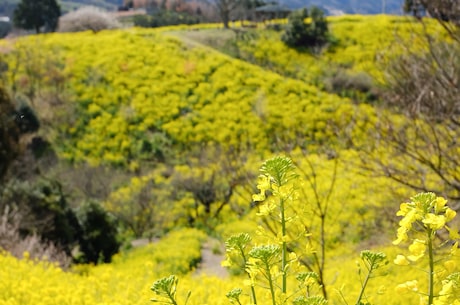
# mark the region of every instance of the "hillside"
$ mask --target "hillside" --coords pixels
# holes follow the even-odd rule
[[[56,220],[56,230],[81,234],[79,242],[97,238],[96,249],[112,232],[100,227],[101,217],[94,220],[83,213],[89,202],[101,209],[124,246],[107,265],[105,252],[96,252],[94,264],[75,264],[68,272],[41,260],[30,247],[11,255],[0,251],[0,304],[17,305],[31,302],[44,305],[123,304],[147,304],[151,298],[178,297],[178,304],[228,304],[228,294],[234,304],[327,304],[319,295],[327,296],[330,304],[380,304],[399,305],[417,303],[428,285],[427,274],[436,275],[437,305],[456,304],[452,300],[459,295],[458,236],[449,202],[433,194],[414,197],[414,188],[389,178],[394,174],[379,166],[391,161],[409,175],[417,172],[417,165],[407,161],[398,148],[383,141],[394,132],[403,137],[403,145],[423,154],[423,141],[416,137],[421,130],[434,130],[440,126],[419,120],[415,126],[409,117],[381,106],[381,91],[387,80],[385,72],[398,53],[423,50],[414,36],[422,30],[422,25],[409,18],[386,15],[371,16],[349,15],[328,18],[333,38],[327,48],[315,52],[287,47],[280,39],[282,32],[267,27],[222,29],[221,23],[157,28],[129,28],[96,32],[52,33],[0,40],[3,64],[1,82],[21,112],[8,114],[11,122],[21,122],[21,153],[0,185],[1,228],[26,231],[23,227],[8,227],[9,205],[24,203],[42,212],[36,222],[28,209],[15,209],[11,222],[25,210],[27,220],[17,223],[36,233],[54,226],[43,220]],[[230,276],[222,280],[197,271],[204,247],[216,254],[225,254]],[[422,167],[422,182],[453,196],[458,194],[434,172]],[[452,149],[452,154],[459,154],[457,145],[429,141],[430,150]],[[427,20],[425,30],[434,32],[441,41],[445,32],[438,24]],[[64,208],[67,215],[75,215],[70,225],[51,213]],[[132,240],[152,240],[148,245],[132,248]],[[70,255],[78,252],[77,262],[84,262],[75,241]],[[159,278],[174,274],[180,277],[179,283],[172,276],[151,286]],[[438,232],[447,242],[432,243]],[[363,283],[371,282],[367,293],[360,292]],[[367,260],[363,248],[375,251]],[[436,273],[424,269],[436,264]],[[451,173],[457,177],[457,163]],[[457,134],[448,129],[449,138]],[[204,244],[212,238],[216,244]]]
[[[337,154],[341,156],[338,168],[343,171],[335,177],[341,182],[330,202],[339,206],[341,200],[350,200],[350,207],[337,224],[345,223],[369,201],[374,203],[363,215],[362,227],[372,226],[372,216],[376,210],[407,195],[407,189],[401,188],[384,196],[373,192],[374,188],[389,187],[391,183],[384,180],[370,184],[353,164],[358,152],[366,147],[376,119],[374,84],[381,81],[381,67],[375,59],[394,44],[389,35],[409,36],[414,26],[410,20],[387,16],[369,17],[345,16],[331,19],[331,30],[338,39],[338,44],[319,57],[288,48],[279,41],[280,32],[255,30],[251,39],[229,39],[225,44],[237,50],[235,58],[213,49],[213,35],[233,37],[234,32],[216,29],[219,25],[149,29],[131,29],[98,33],[78,33],[54,34],[24,38],[6,58],[20,73],[11,70],[8,78],[20,99],[29,99],[43,125],[38,135],[50,143],[53,151],[61,161],[56,167],[35,169],[60,181],[75,195],[71,200],[76,207],[89,196],[99,200],[126,225],[126,234],[137,237],[167,230],[178,223],[191,222],[214,228],[223,219],[234,220],[250,211],[248,200],[251,196],[258,166],[265,158],[274,154],[288,153],[305,167],[310,162],[324,172],[321,187],[326,187]],[[334,227],[338,240],[358,240],[370,233],[350,230],[351,237]],[[145,193],[154,194],[155,201],[173,207],[166,213],[160,207],[143,205]],[[357,90],[340,87],[334,89],[329,85],[343,77],[354,79]],[[92,189],[82,177],[87,177],[101,185]],[[28,61],[21,60],[30,54],[36,54]]]

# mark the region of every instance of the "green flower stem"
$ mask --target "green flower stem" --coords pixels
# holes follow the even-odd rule
[[[256,297],[255,290],[254,286],[251,285],[251,291],[253,302],[254,305],[257,305],[257,301]],[[238,247],[238,249],[240,250],[243,260],[245,266],[247,262],[247,260],[244,251],[244,250],[242,247]],[[251,279],[251,278],[248,272],[247,274],[249,279]]]
[[[274,288],[273,281],[270,270],[270,266],[269,266],[268,262],[265,262],[265,265],[267,274],[267,278],[270,286],[270,290],[272,299],[272,304],[275,305],[276,305],[275,297],[275,293]]]
[[[427,231],[428,235],[428,246],[429,262],[429,266],[428,287],[428,305],[432,305],[433,304],[434,296],[434,263],[433,242],[433,233],[432,229],[428,229]]]
[[[167,293],[169,298],[170,298],[171,302],[171,304],[176,305],[177,305],[176,300],[175,302],[174,296],[170,293],[169,292]]]
[[[326,286],[324,282],[324,276],[325,264],[326,252],[325,222],[326,212],[327,208],[322,212],[321,213],[320,217],[321,221],[321,232],[320,230],[321,238],[321,257],[320,266],[318,272],[320,279],[321,287],[324,298],[327,299],[327,295]]]
[[[257,305],[257,301],[256,297],[255,290],[254,286],[251,285],[251,292],[253,300],[253,304],[256,305]],[[249,278],[250,278],[250,277],[248,274]]]
[[[287,273],[286,269],[287,261],[287,245],[285,241],[284,242],[284,238],[286,234],[286,222],[285,217],[284,200],[282,199],[281,198],[280,203],[281,220],[282,234],[282,240],[283,238],[282,247],[282,292],[285,293],[287,292]]]
[[[374,268],[373,264],[372,264],[369,269],[368,274],[367,274],[365,279],[362,285],[362,287],[359,295],[355,304],[357,305],[361,304],[361,301],[364,294],[364,292],[370,278],[372,272]]]

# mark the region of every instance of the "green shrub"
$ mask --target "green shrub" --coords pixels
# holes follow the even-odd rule
[[[311,7],[310,14],[306,8],[295,11],[289,16],[286,29],[281,38],[284,43],[290,47],[299,48],[303,47],[308,48],[314,51],[316,49],[325,45],[328,40],[328,24],[323,11],[316,7]],[[305,19],[311,17],[311,22],[305,23]]]
[[[0,161],[0,178],[2,178],[6,173],[11,163],[18,155],[20,151],[19,138],[20,131],[14,119],[15,117],[15,109],[13,104],[7,93],[7,91],[0,86]]]
[[[355,100],[362,101],[374,101],[378,99],[378,93],[374,84],[372,77],[368,74],[364,72],[354,73],[356,74],[347,73],[344,69],[340,69],[331,76],[325,79],[325,86],[328,91],[339,94],[341,96],[347,97]]]
[[[18,110],[16,116],[16,123],[19,128],[21,133],[29,133],[36,132],[40,127],[40,123],[38,118],[33,109],[27,105],[22,105]]]
[[[75,214],[68,204],[67,200],[67,196],[64,192],[62,186],[58,181],[46,180],[43,179],[33,183],[17,181],[11,181],[0,190],[0,208],[3,210],[7,205],[19,211],[21,218],[20,227],[17,229],[23,238],[36,234],[45,242],[52,242],[62,249],[70,256],[73,247],[78,244],[78,236],[80,229],[78,221]]]
[[[82,233],[80,237],[80,250],[83,255],[80,260],[86,263],[110,262],[113,255],[119,251],[120,243],[117,238],[117,227],[115,222],[105,210],[97,203],[92,201],[84,204],[80,209],[78,213],[78,216],[82,230]]]

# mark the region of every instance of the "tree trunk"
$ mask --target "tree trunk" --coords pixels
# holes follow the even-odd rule
[[[221,14],[222,21],[224,25],[225,30],[226,29],[229,29],[229,12],[227,11],[222,11]]]

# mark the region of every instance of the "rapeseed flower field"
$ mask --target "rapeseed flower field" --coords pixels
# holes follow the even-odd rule
[[[21,260],[5,252],[0,252],[0,305],[68,305],[150,304],[156,296],[150,287],[159,279],[174,275],[178,280],[174,296],[178,304],[184,304],[190,291],[189,305],[254,304],[256,288],[258,304],[325,304],[316,294],[328,292],[328,304],[394,304],[417,304],[430,298],[434,305],[458,304],[458,234],[451,222],[456,216],[443,198],[428,194],[414,196],[409,188],[380,177],[365,177],[355,168],[360,152],[377,120],[377,111],[371,103],[361,103],[326,90],[323,81],[331,69],[344,69],[351,74],[366,73],[378,84],[385,81],[378,59],[384,52],[396,55],[401,51],[394,33],[406,40],[419,25],[397,16],[344,16],[330,19],[331,31],[338,41],[320,57],[290,49],[279,41],[279,33],[267,31],[258,34],[257,39],[238,42],[239,48],[251,62],[236,59],[198,43],[191,44],[179,39],[190,31],[198,32],[216,29],[216,25],[183,26],[154,29],[135,28],[111,31],[40,35],[0,42],[0,46],[11,69],[5,74],[19,95],[32,100],[46,126],[42,132],[56,144],[57,157],[71,164],[87,163],[92,166],[107,166],[127,171],[129,178],[113,187],[103,202],[104,208],[115,215],[128,215],[140,223],[151,221],[142,209],[143,191],[153,185],[150,195],[155,207],[155,222],[161,224],[162,238],[142,247],[122,250],[109,264],[72,266],[69,270],[63,270],[53,263],[31,259],[26,251]],[[252,251],[232,246],[222,264],[229,266],[229,276],[221,278],[198,273],[203,245],[210,235],[219,238],[221,243],[239,233],[250,234]],[[180,187],[190,187],[196,179],[217,184],[214,204],[206,206],[197,203],[207,192],[181,192]],[[280,169],[263,163],[260,176],[254,174],[263,162],[280,150],[289,155],[274,159],[286,165]],[[194,144],[207,149],[210,142],[222,149],[195,155],[187,154]],[[432,241],[441,229],[450,232],[438,250]],[[229,168],[248,172],[239,185]],[[229,257],[242,249],[244,264],[238,271],[238,260]],[[209,218],[193,224],[202,229],[182,229],[204,214]],[[303,272],[300,285],[289,271]],[[413,198],[398,210],[399,198]],[[231,159],[230,152],[245,153],[241,159]],[[225,201],[229,184],[236,195]],[[313,287],[314,271],[323,287]],[[49,95],[54,98],[55,108],[44,102]],[[378,270],[366,279],[374,271],[371,259],[378,259]],[[435,184],[440,181],[427,174],[427,183]],[[386,147],[381,152],[381,159],[390,158]],[[427,29],[435,33],[439,28],[431,23]],[[394,115],[395,124],[404,122],[402,117]],[[169,168],[160,160],[173,159]],[[301,292],[308,297],[291,300]],[[374,256],[361,250],[377,251]],[[182,149],[175,155],[172,147]],[[287,287],[295,287],[291,296]]]

